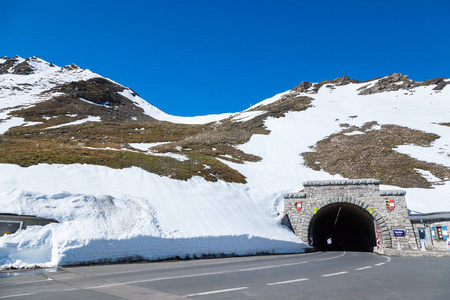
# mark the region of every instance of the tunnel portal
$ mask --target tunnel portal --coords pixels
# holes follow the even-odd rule
[[[346,179],[344,180],[329,180],[309,181],[302,184],[304,189],[298,192],[284,194],[284,215],[281,220],[282,224],[294,232],[299,238],[310,246],[311,251],[322,250],[371,251],[382,254],[418,248],[417,237],[409,219],[405,196],[406,192],[401,190],[380,190],[380,181],[375,179]]]
[[[313,218],[310,223],[309,233],[317,250],[322,251],[330,251],[339,250],[372,252],[376,243],[376,239],[373,216],[366,211],[355,205],[347,203],[334,203],[320,209]]]

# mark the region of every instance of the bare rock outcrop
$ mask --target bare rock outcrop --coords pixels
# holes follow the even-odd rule
[[[408,90],[417,87],[421,86],[425,86],[436,85],[432,90],[438,91],[442,90],[450,82],[446,82],[444,78],[436,78],[427,80],[422,82],[409,79],[407,75],[403,75],[400,73],[394,73],[386,77],[380,79],[372,86],[369,84],[359,89],[359,95],[367,95],[389,91]]]
[[[301,93],[317,93],[322,86],[325,85],[331,84],[337,86],[341,86],[346,85],[352,83],[359,83],[358,79],[351,79],[347,76],[343,76],[332,80],[325,80],[321,82],[313,84],[305,81],[293,88],[291,91]]]

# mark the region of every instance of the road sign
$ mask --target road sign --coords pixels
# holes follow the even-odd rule
[[[296,202],[296,207],[299,212],[302,208],[302,203],[303,202],[300,201]]]
[[[377,248],[380,249],[381,249],[381,242],[379,238],[377,236],[376,240]]]
[[[380,227],[377,227],[376,232],[377,233],[381,233],[382,232]]]
[[[310,246],[313,246],[313,238],[311,235],[310,240]]]
[[[394,236],[403,236],[404,238],[405,234],[405,230],[394,230],[393,233],[394,231]]]
[[[368,207],[368,212],[371,214],[373,214],[373,207]]]
[[[317,212],[317,208],[315,206],[313,209],[313,213],[316,214]]]

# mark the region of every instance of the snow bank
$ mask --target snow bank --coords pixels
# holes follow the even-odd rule
[[[2,164],[0,168],[0,205],[3,213],[26,214],[55,219],[61,223],[25,230],[0,238],[0,265],[11,266],[39,265],[45,267],[66,264],[80,263],[84,261],[113,261],[120,258],[137,256],[147,259],[156,259],[177,256],[199,256],[203,254],[240,254],[302,252],[305,245],[294,235],[281,225],[276,211],[271,203],[265,203],[264,199],[250,198],[248,189],[245,185],[220,182],[212,183],[200,178],[194,178],[188,181],[179,181],[151,174],[138,168],[115,170],[104,167],[85,165],[40,165],[27,168]],[[37,251],[35,256],[28,255],[33,248]]]

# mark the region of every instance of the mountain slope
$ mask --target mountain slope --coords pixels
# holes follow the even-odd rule
[[[301,190],[303,181],[326,179],[375,177],[391,188],[404,188],[409,209],[414,212],[450,211],[450,126],[450,80],[441,78],[418,82],[398,73],[364,82],[346,77],[315,83],[304,82],[290,90],[263,101],[243,112],[213,116],[186,118],[167,115],[141,99],[131,90],[89,71],[72,66],[60,68],[36,58],[24,59],[0,58],[0,94],[2,147],[0,155],[0,212],[33,215],[55,219],[61,223],[35,228],[0,238],[0,265],[9,266],[51,265],[135,259],[159,259],[172,257],[269,252],[302,252],[305,245],[279,223],[279,215],[283,208],[282,193]],[[40,254],[31,256],[29,251]]]

